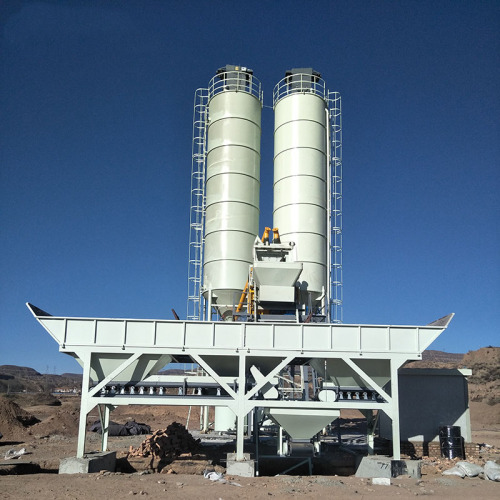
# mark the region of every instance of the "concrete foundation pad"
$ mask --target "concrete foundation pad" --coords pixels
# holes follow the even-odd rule
[[[12,460],[0,461],[0,476],[4,474],[11,474],[15,475],[28,474],[33,474],[40,473],[41,471],[40,465],[34,462],[15,459],[16,460]]]
[[[86,454],[83,458],[73,457],[65,458],[60,460],[59,473],[60,474],[96,473],[104,470],[114,472],[116,464],[116,452],[97,452]]]
[[[390,478],[373,478],[372,480],[372,484],[375,485],[380,485],[389,486],[391,485],[391,481]]]
[[[357,468],[355,476],[365,478],[391,478],[391,459],[383,456],[363,456]]]
[[[239,461],[236,460],[236,453],[228,453],[227,456],[227,461],[226,474],[230,475],[234,475],[242,477],[255,477],[255,461],[250,458],[250,454],[246,453],[244,455],[244,459]]]
[[[361,460],[357,468],[355,476],[365,478],[394,478],[402,475],[406,475],[416,479],[421,478],[421,460],[393,460],[389,457],[379,456],[364,456]]]
[[[420,479],[422,476],[421,471],[421,467],[422,463],[421,460],[391,460],[391,469],[392,477],[396,477],[404,475],[413,478]]]

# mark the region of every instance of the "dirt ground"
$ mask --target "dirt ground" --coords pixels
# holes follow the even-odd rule
[[[156,474],[142,475],[118,474],[59,475],[35,474],[22,476],[0,476],[0,486],[3,499],[11,499],[35,497],[39,500],[58,499],[86,499],[94,497],[123,498],[131,498],[135,496],[148,496],[152,498],[168,498],[185,499],[202,498],[207,500],[230,499],[257,499],[272,498],[283,499],[293,497],[321,499],[340,498],[344,499],[383,498],[411,498],[422,495],[448,499],[498,498],[500,485],[491,481],[442,477],[424,477],[420,480],[405,478],[393,478],[391,486],[373,486],[370,480],[351,477],[307,476],[289,476],[246,478],[227,478],[229,483],[212,482],[200,475],[166,475]]]
[[[183,499],[201,497],[205,499],[247,499],[303,497],[312,498],[385,498],[392,497],[407,498],[422,495],[444,498],[500,498],[500,483],[479,479],[444,476],[440,473],[454,464],[451,460],[423,458],[422,480],[402,477],[391,480],[391,486],[375,486],[370,480],[343,475],[342,468],[331,468],[331,475],[313,476],[266,476],[247,478],[225,476],[226,483],[213,482],[199,474],[182,474],[183,468],[178,468],[182,473],[151,473],[138,466],[136,473],[121,467],[122,472],[78,475],[57,475],[60,458],[75,456],[76,452],[79,405],[79,397],[61,397],[61,405],[54,405],[46,400],[39,404],[34,400],[24,400],[22,408],[9,398],[0,395],[0,429],[4,435],[0,442],[0,463],[9,449],[18,450],[25,448],[27,453],[17,461],[34,463],[33,473],[20,475],[9,473],[0,475],[0,497],[7,499],[35,497],[39,500],[61,498],[87,499],[98,496],[121,497],[145,496]],[[473,461],[482,465],[488,459],[500,461],[500,405],[491,406],[481,402],[471,402],[471,416],[474,442],[483,444],[481,455]],[[153,429],[165,428],[174,420],[186,426],[189,410],[184,407],[119,407],[112,415],[112,420],[122,423],[132,419],[146,423]],[[109,449],[117,452],[118,459],[125,458],[130,446],[136,449],[146,436],[109,437]],[[100,434],[87,433],[87,451],[98,450],[100,445]],[[193,408],[189,416],[189,430],[199,429],[199,409]],[[222,445],[221,452],[233,451],[234,443]],[[93,411],[88,420],[89,424],[99,417]],[[206,459],[214,448],[206,449]],[[343,414],[344,419],[355,415]],[[20,422],[16,416],[23,416]]]

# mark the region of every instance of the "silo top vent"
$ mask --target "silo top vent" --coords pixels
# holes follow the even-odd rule
[[[249,68],[243,66],[227,65],[223,67],[218,69],[216,73],[218,74],[216,75],[221,75],[224,73],[233,72],[231,71],[243,72],[248,74],[251,75],[253,74],[253,70]]]

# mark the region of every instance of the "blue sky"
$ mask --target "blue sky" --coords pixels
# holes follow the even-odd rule
[[[263,85],[266,106],[272,105],[272,88],[291,67],[314,67],[343,98],[344,212],[344,322],[349,323],[394,324],[425,324],[453,311],[457,316],[432,348],[458,353],[499,343],[500,257],[499,215],[500,163],[499,35],[500,7],[498,1],[249,1],[7,1],[0,3],[0,272],[0,364],[28,365],[42,372],[78,372],[76,361],[59,353],[57,345],[37,323],[24,305],[27,300],[55,315],[172,319],[171,307],[184,319],[186,312],[192,119],[193,96],[196,88],[205,87],[217,68],[229,63],[250,66]],[[273,113],[268,106],[263,110],[261,181],[261,227],[272,224]]]

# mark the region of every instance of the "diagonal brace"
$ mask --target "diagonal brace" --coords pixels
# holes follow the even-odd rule
[[[392,402],[392,397],[388,395],[386,391],[384,391],[380,385],[379,385],[370,377],[357,365],[349,358],[342,358],[358,375],[374,389],[388,402]]]
[[[272,371],[261,380],[246,394],[245,398],[248,400],[253,396],[280,371],[286,366],[293,360],[295,356],[288,356],[282,360]]]
[[[194,354],[190,354],[193,359],[215,380],[220,384],[233,399],[237,399],[237,395],[235,391],[219,376],[217,372],[211,368],[201,356],[193,353]]]

